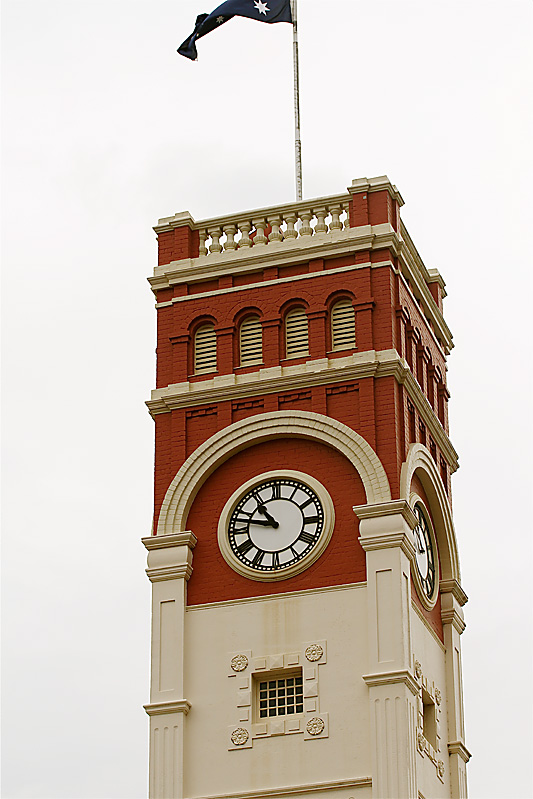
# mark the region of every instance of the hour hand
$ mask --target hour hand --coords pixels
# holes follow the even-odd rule
[[[259,505],[258,510],[261,514],[265,516],[268,521],[269,525],[270,525],[276,529],[279,527],[279,523],[269,514],[264,505]]]
[[[263,526],[268,527],[272,527],[277,528],[279,525],[276,521],[272,519],[272,521],[268,520],[258,519],[251,519],[250,524]]]

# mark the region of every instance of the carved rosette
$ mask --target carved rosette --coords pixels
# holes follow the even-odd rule
[[[414,673],[417,680],[420,680],[422,676],[422,668],[421,663],[417,660],[416,659],[414,666]]]
[[[425,751],[426,747],[426,741],[425,737],[422,732],[419,732],[417,736],[417,742],[418,748],[422,753]]]
[[[231,739],[232,743],[236,746],[241,746],[247,743],[249,737],[249,733],[246,729],[242,728],[238,728],[233,731],[231,735]]]
[[[439,760],[437,765],[438,773],[441,778],[443,778],[445,773],[445,768],[443,760]]]
[[[437,706],[440,706],[442,701],[442,697],[441,692],[439,689],[435,689],[435,699]]]
[[[324,720],[318,717],[314,717],[307,722],[306,729],[309,734],[313,736],[318,736],[325,730],[325,725]]]
[[[324,653],[323,647],[318,644],[312,644],[306,648],[305,652],[305,656],[309,662],[315,662],[321,659]]]
[[[236,656],[232,658],[231,663],[231,668],[236,672],[241,672],[245,670],[248,666],[249,661],[246,656],[241,654]]]

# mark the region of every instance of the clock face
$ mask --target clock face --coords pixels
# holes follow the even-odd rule
[[[232,553],[245,567],[259,573],[280,573],[306,559],[319,543],[324,529],[325,515],[323,505],[316,492],[302,481],[288,477],[277,477],[260,482],[245,490],[229,517],[227,539]]]
[[[436,580],[436,559],[432,536],[427,518],[421,504],[417,503],[414,508],[418,521],[417,525],[414,529],[415,545],[416,566],[420,580],[422,589],[428,600],[432,600],[434,595]]]

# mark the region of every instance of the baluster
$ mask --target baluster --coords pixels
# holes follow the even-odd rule
[[[347,211],[346,212],[346,218],[344,222],[344,230],[346,230],[350,228],[350,217],[349,215],[350,213],[348,204],[347,204],[343,206],[343,210]]]
[[[298,217],[295,212],[290,212],[285,215],[285,221],[287,224],[287,230],[285,231],[284,238],[287,239],[296,239],[298,236],[298,232],[295,227]]]
[[[329,208],[332,218],[330,226],[330,232],[343,230],[343,225],[340,219],[340,216],[342,212],[342,207],[339,203],[339,205],[332,206]]]
[[[250,237],[250,233],[253,225],[249,221],[239,222],[238,227],[242,234],[242,236],[238,244],[238,248],[247,248],[252,247],[253,243]]]
[[[280,230],[280,227],[282,223],[282,218],[278,215],[279,216],[268,217],[267,221],[271,225],[272,230],[268,237],[269,242],[280,242],[283,240],[283,236]]]
[[[222,231],[220,227],[210,228],[208,232],[212,239],[212,242],[209,248],[210,254],[222,252],[222,246],[220,243],[220,238],[222,234]]]
[[[207,256],[208,252],[206,245],[206,240],[208,236],[207,230],[203,229],[199,229],[199,256]]]
[[[224,246],[224,250],[226,251],[237,250],[237,244],[235,241],[235,235],[237,231],[237,228],[235,224],[224,225],[223,230],[227,237],[227,239]]]
[[[254,237],[253,242],[254,246],[258,244],[264,245],[268,244],[268,240],[265,234],[265,229],[267,225],[266,221],[263,217],[262,219],[255,219],[251,221],[256,229],[256,234]]]
[[[327,211],[325,207],[322,207],[314,209],[314,213],[317,218],[317,223],[315,227],[315,234],[328,232],[328,227],[325,222],[325,219],[327,215]]]
[[[310,222],[314,215],[312,211],[303,211],[299,214],[302,221],[302,226],[300,229],[300,236],[309,236],[313,235],[313,229],[310,224]]]

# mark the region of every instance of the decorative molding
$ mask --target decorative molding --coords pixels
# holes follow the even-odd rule
[[[442,594],[447,593],[451,593],[455,599],[456,599],[460,606],[464,606],[468,601],[468,597],[457,580],[453,579],[440,580],[440,591]]]
[[[164,549],[172,547],[186,546],[193,550],[197,543],[197,539],[193,532],[187,531],[186,532],[174,534],[161,535],[157,536],[153,535],[149,537],[142,538],[141,540],[147,550],[152,551],[150,550]]]
[[[271,595],[266,595],[228,600],[220,602],[207,603],[195,605],[190,605],[186,608],[186,612],[193,612],[197,611],[210,610],[217,607],[230,607],[236,605],[260,602],[269,602],[273,601],[277,602],[284,599],[290,599],[294,597],[309,596],[314,596],[318,593],[331,592],[359,589],[366,589],[368,583],[365,581],[358,583],[353,583],[322,587],[297,591],[276,593]]]
[[[236,746],[242,746],[248,742],[250,736],[249,731],[241,727],[234,730],[231,735],[231,739],[232,743]]]
[[[472,755],[466,747],[464,743],[460,741],[453,742],[448,742],[448,751],[449,755],[457,755],[463,760],[465,764],[468,763]]]
[[[318,782],[295,786],[288,786],[264,790],[255,790],[251,792],[224,794],[219,794],[202,798],[204,799],[285,799],[285,797],[300,796],[304,796],[310,793],[320,793],[362,788],[371,788],[372,784],[372,778],[369,777],[347,780],[319,783]]]
[[[231,424],[209,438],[192,453],[186,460],[169,486],[161,507],[157,531],[157,535],[171,534],[183,527],[194,498],[209,475],[236,452],[271,438],[290,436],[317,440],[341,452],[352,464],[362,480],[368,502],[373,504],[390,501],[390,489],[386,472],[377,455],[364,438],[347,426],[325,415],[309,412],[293,410],[259,414]]]
[[[422,678],[422,673],[423,675],[421,663],[417,660],[415,660],[414,667],[414,671],[415,677],[419,682]]]
[[[179,701],[174,701],[155,703],[144,705],[144,709],[149,716],[162,715],[173,713],[181,713],[187,716],[191,708],[191,703],[186,700],[181,700]]]
[[[233,657],[231,661],[231,667],[233,671],[237,672],[241,672],[245,670],[248,666],[249,662],[247,656],[242,654],[240,654]]]
[[[377,673],[366,675],[362,677],[368,687],[398,684],[398,683],[405,684],[414,696],[417,696],[420,689],[420,686],[409,670],[399,670],[387,672]]]
[[[184,382],[153,390],[146,404],[152,416],[178,409],[233,400],[242,400],[273,393],[281,393],[288,390],[297,391],[326,383],[350,382],[370,377],[378,378],[393,376],[406,390],[408,397],[414,405],[432,437],[443,454],[452,473],[458,469],[458,456],[449,438],[412,373],[407,362],[393,349],[389,350],[357,352],[345,357],[309,360],[302,364],[285,366],[276,366],[242,374],[233,373],[196,382]]]
[[[324,653],[323,647],[318,644],[312,644],[307,647],[305,651],[305,656],[308,661],[313,662],[319,661],[322,657]]]
[[[148,552],[148,567],[146,571],[151,583],[169,580],[180,579],[189,580],[192,574],[192,553],[197,541],[196,537],[191,531],[160,536],[152,536],[141,539]]]
[[[400,496],[408,501],[411,494],[411,485],[413,476],[417,470],[421,470],[427,478],[427,484],[422,481],[428,501],[431,507],[431,516],[437,540],[440,560],[441,583],[450,579],[458,583],[460,579],[460,569],[457,542],[449,499],[436,465],[428,449],[423,444],[411,444],[408,451],[407,457],[401,468],[400,479]]]
[[[442,608],[441,613],[441,617],[443,625],[450,624],[454,627],[459,634],[462,634],[466,628],[466,624],[463,618],[458,612],[456,608],[453,607],[449,608]]]
[[[316,736],[321,735],[325,728],[325,723],[323,719],[319,717],[313,717],[307,722],[306,727],[307,732],[312,736]]]
[[[388,502],[371,505],[357,506],[352,507],[354,512],[360,520],[370,518],[377,518],[394,515],[401,515],[403,519],[407,522],[410,528],[414,529],[418,520],[407,501],[403,500],[393,500]]]

